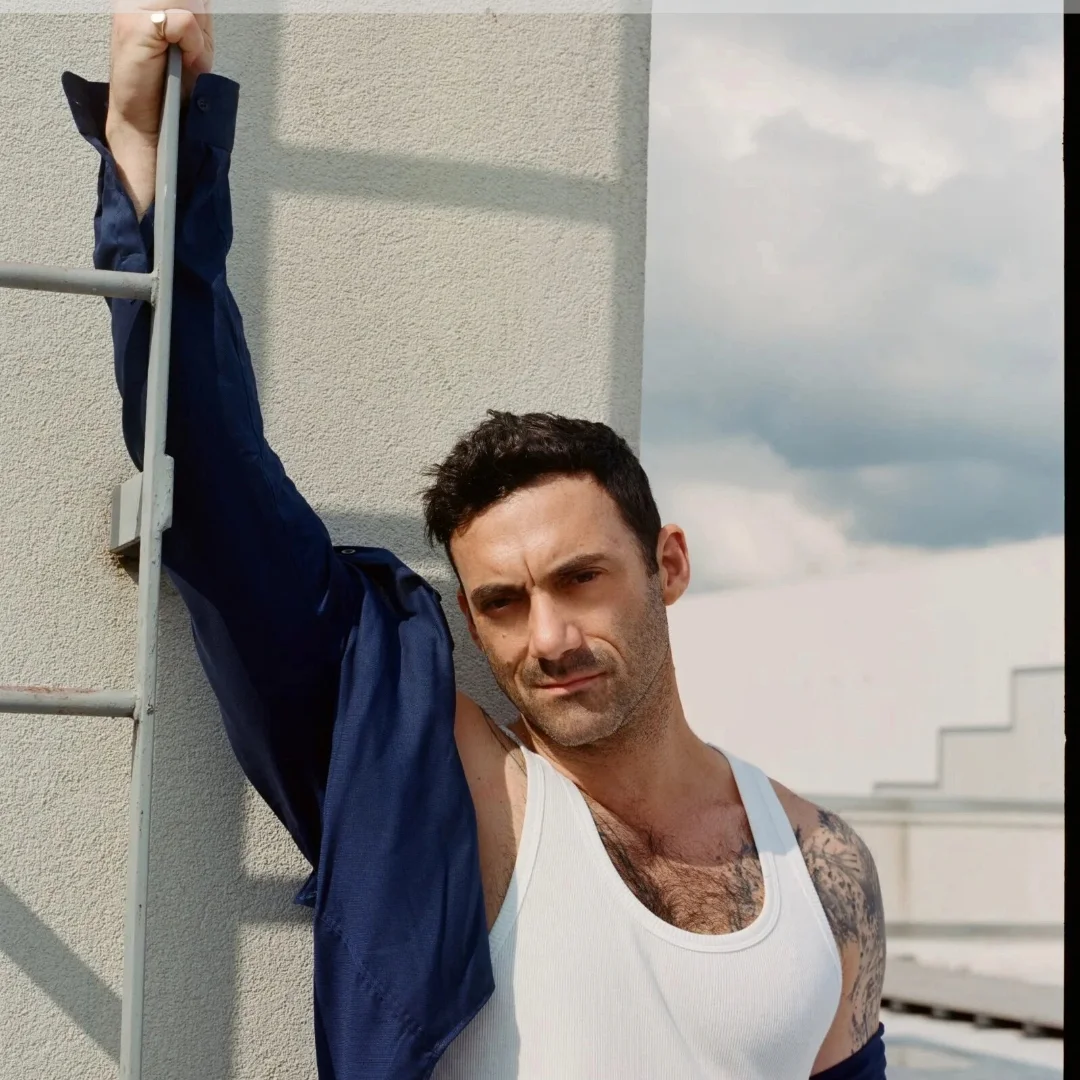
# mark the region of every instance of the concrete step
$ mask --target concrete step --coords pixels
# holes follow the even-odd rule
[[[1044,1032],[1063,1033],[1064,1017],[1063,988],[1029,983],[1020,980],[988,976],[926,966],[908,959],[890,958],[887,962],[883,998],[887,1006],[899,1011],[905,1008],[928,1010],[932,1015],[944,1017],[969,1017],[977,1024],[1005,1023],[1018,1025],[1034,1034]]]

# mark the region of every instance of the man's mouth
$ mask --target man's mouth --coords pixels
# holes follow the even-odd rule
[[[552,693],[567,693],[582,689],[601,677],[603,673],[599,672],[592,674],[540,685],[538,688],[544,691]]]

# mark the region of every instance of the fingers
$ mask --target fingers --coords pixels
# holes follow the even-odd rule
[[[115,0],[112,24],[112,45],[110,53],[110,84],[107,128],[120,139],[134,131],[144,140],[155,138],[159,124],[166,53],[172,44],[180,49],[183,65],[181,93],[186,100],[198,75],[212,70],[214,57],[212,21],[206,0]],[[163,16],[157,25],[151,21],[151,14]]]
[[[163,0],[150,0],[138,3],[133,0],[118,0],[114,5],[113,32],[115,50],[135,50],[145,56],[158,57],[166,51],[169,45],[177,45],[181,50],[184,67],[196,73],[210,70],[213,62],[212,18],[207,0],[172,0],[171,4]],[[151,13],[164,14],[164,26],[156,25],[151,19]]]
[[[197,67],[203,58],[206,51],[206,44],[202,27],[196,14],[189,10],[180,8],[165,8],[164,40],[160,46],[165,47],[166,43],[178,45],[182,51],[184,67]],[[157,28],[150,24],[150,31],[156,39],[158,35]],[[149,24],[149,16],[145,16]]]

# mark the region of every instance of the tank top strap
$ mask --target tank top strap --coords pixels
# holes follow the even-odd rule
[[[797,895],[801,894],[826,943],[831,958],[839,968],[840,961],[835,938],[823,906],[806,864],[798,839],[782,804],[766,774],[758,767],[725,753],[733,770],[752,830],[760,850],[762,841],[758,836],[760,821],[762,837],[769,836],[779,877]]]
[[[769,779],[761,769],[727,752],[722,751],[732,769],[758,850],[768,850],[779,858],[789,857],[793,854],[801,860],[801,855],[795,835],[789,820]]]

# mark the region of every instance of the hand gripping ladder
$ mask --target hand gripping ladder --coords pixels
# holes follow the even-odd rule
[[[181,88],[181,53],[176,46],[169,47],[155,180],[154,266],[150,274],[0,263],[0,286],[145,300],[153,305],[142,472],[116,490],[113,502],[113,549],[131,545],[137,533],[121,519],[137,520],[139,551],[136,688],[132,691],[0,686],[0,712],[131,717],[135,724],[130,793],[130,826],[127,868],[120,1058],[120,1080],[141,1080],[146,909],[156,686],[162,535],[171,522],[172,460],[165,453],[169,355],[172,303],[177,161]]]

